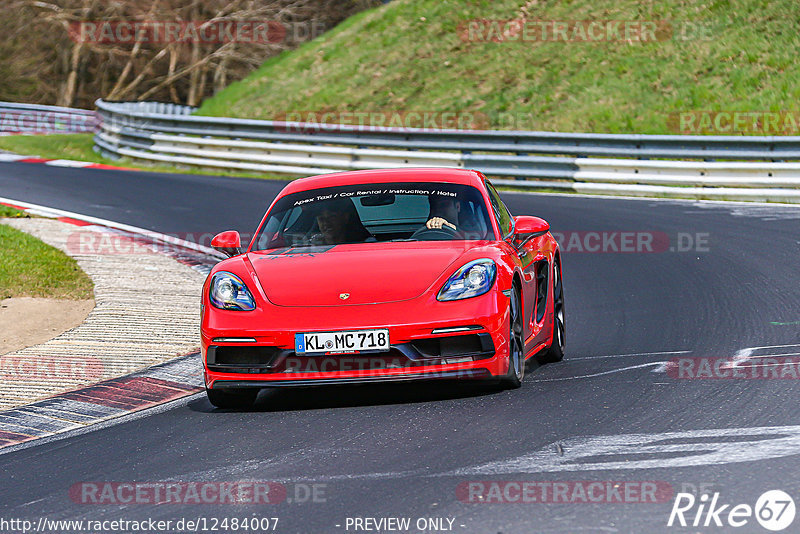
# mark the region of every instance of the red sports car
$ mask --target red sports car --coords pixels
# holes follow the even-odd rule
[[[529,216],[512,217],[491,183],[478,171],[440,168],[355,171],[299,179],[287,185],[270,206],[246,251],[241,250],[239,233],[230,230],[216,236],[211,245],[231,256],[214,267],[203,287],[201,329],[206,391],[210,402],[219,408],[245,407],[253,403],[260,388],[431,379],[484,379],[519,388],[528,358],[541,363],[562,360],[564,352],[564,304],[559,247],[544,220]]]

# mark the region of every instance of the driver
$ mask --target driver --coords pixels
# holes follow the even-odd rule
[[[429,219],[424,226],[429,229],[440,229],[444,227],[448,227],[455,231],[458,231],[459,214],[461,210],[461,205],[455,197],[434,195],[428,197],[430,209]]]

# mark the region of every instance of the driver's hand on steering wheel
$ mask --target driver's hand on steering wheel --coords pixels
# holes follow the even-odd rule
[[[445,219],[440,217],[434,217],[428,221],[427,220],[426,227],[429,229],[439,229],[444,227],[442,226],[447,226],[455,230],[457,229],[455,225],[449,222]]]

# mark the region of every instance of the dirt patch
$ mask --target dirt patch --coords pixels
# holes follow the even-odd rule
[[[93,308],[95,304],[93,299],[79,301],[43,298],[21,297],[0,300],[0,355],[45,342],[82,323]]]

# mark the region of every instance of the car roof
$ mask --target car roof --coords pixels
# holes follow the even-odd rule
[[[482,180],[482,175],[474,170],[455,168],[397,168],[393,169],[381,169],[339,172],[302,178],[295,180],[286,186],[281,195],[321,188],[360,184],[399,182],[442,182],[469,185],[481,188]]]

